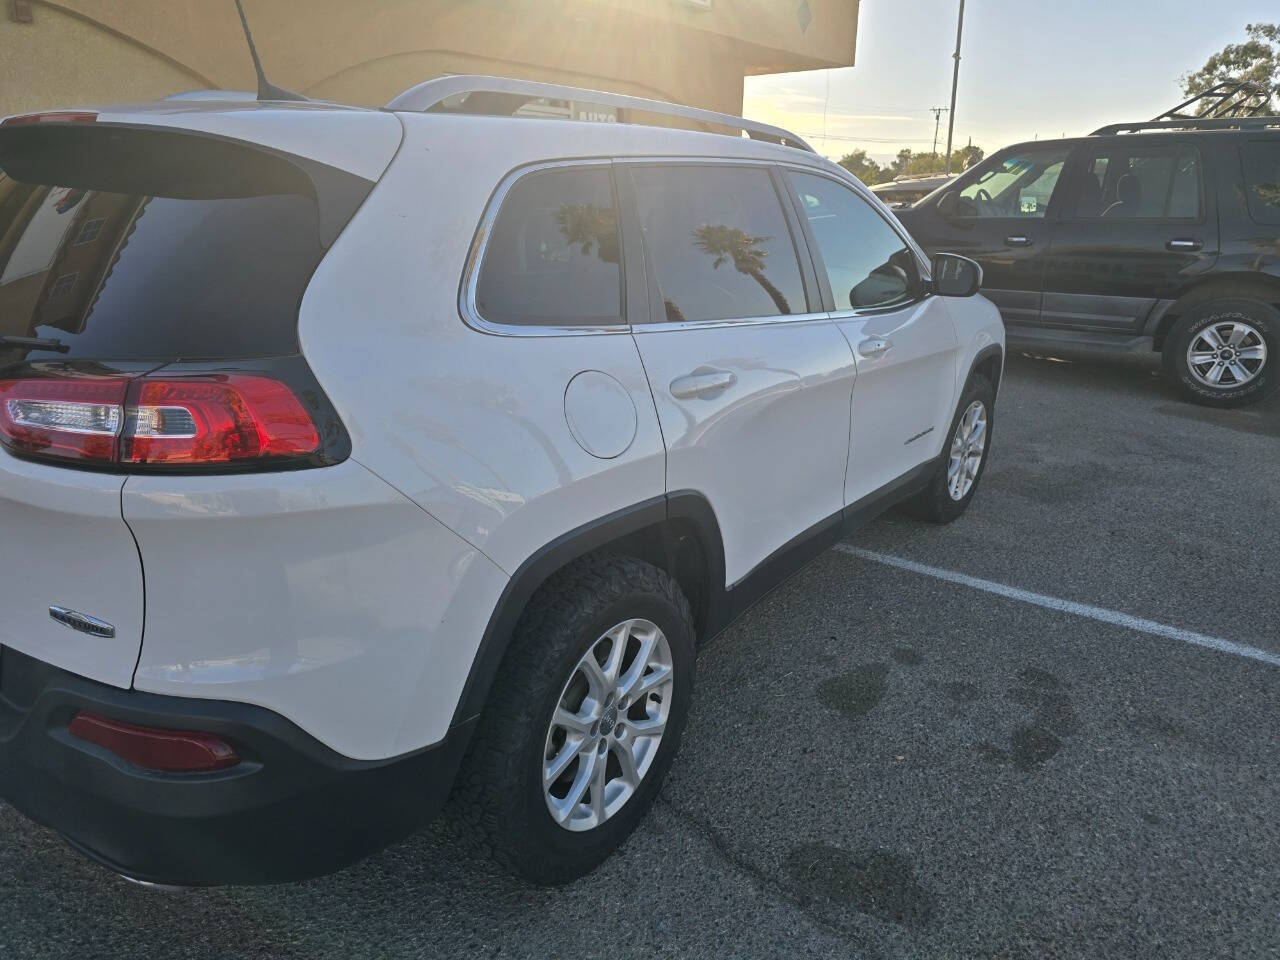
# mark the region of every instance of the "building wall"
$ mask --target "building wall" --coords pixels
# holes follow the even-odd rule
[[[310,96],[378,106],[412,84],[445,73],[490,73],[603,88],[739,113],[744,75],[853,64],[859,0],[712,0],[711,10],[701,10],[687,0],[244,0],[257,44],[272,82]],[[48,107],[150,99],[195,88],[253,89],[255,78],[232,0],[31,0],[33,24],[15,23],[6,2],[0,15],[0,115]]]

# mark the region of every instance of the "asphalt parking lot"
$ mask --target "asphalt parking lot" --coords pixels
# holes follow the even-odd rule
[[[702,651],[692,722],[661,802],[622,853],[590,877],[562,890],[531,889],[468,857],[448,820],[343,873],[303,885],[168,894],[133,887],[85,861],[50,834],[0,806],[0,958],[695,957],[1280,957],[1280,648],[1280,396],[1247,411],[1210,411],[1180,403],[1146,360],[1072,362],[1019,356],[1009,362],[985,484],[967,517],[945,529],[888,514],[840,550],[829,552]],[[1043,605],[1029,593],[1099,607],[1092,617]],[[937,570],[965,574],[1005,590],[942,578]],[[1248,646],[1232,652],[1195,645],[1208,639]],[[936,572],[901,569],[888,560],[910,560]],[[1164,633],[1114,615],[1155,621]]]

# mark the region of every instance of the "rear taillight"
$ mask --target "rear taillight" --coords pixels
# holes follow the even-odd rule
[[[317,426],[292,388],[278,379],[255,373],[203,373],[198,375],[125,377],[71,374],[31,379],[0,380],[0,442],[22,455],[89,466],[201,468],[265,465],[297,461],[315,455],[322,445]]]
[[[182,773],[212,772],[237,765],[242,761],[233,747],[214,733],[174,730],[142,726],[112,719],[85,711],[78,711],[67,728],[71,735],[103,748],[135,766],[154,771]]]
[[[186,465],[219,464],[267,458],[291,458],[315,454],[321,443],[315,424],[289,387],[275,379],[249,374],[217,374],[175,379],[139,379],[130,393],[126,431],[121,447],[121,463]]]
[[[0,380],[0,441],[19,453],[70,462],[113,463],[117,459],[128,379],[120,377],[76,376],[44,379]]]

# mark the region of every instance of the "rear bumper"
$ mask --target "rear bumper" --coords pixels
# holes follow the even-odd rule
[[[354,761],[333,752],[277,714],[256,706],[125,691],[83,679],[6,648],[0,648],[0,796],[27,816],[62,833],[78,849],[117,872],[147,882],[181,885],[284,882],[335,871],[410,833],[437,814],[449,792],[471,733],[471,724],[456,726],[442,743],[404,757],[378,762]],[[233,744],[244,761],[233,768],[210,774],[161,774],[139,769],[68,733],[67,724],[80,708],[133,723],[216,733]]]

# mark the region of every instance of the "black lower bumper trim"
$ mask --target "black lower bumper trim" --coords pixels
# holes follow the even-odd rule
[[[6,648],[0,648],[0,796],[32,819],[59,831],[77,848],[117,872],[142,881],[186,886],[286,882],[335,871],[412,832],[437,814],[451,788],[475,721],[456,726],[441,744],[390,761],[355,761],[337,754],[276,713],[251,705],[123,691],[75,676]],[[70,736],[66,726],[80,708],[137,724],[214,732],[233,744],[244,761],[235,767],[209,774],[163,774],[134,768],[103,749]]]

